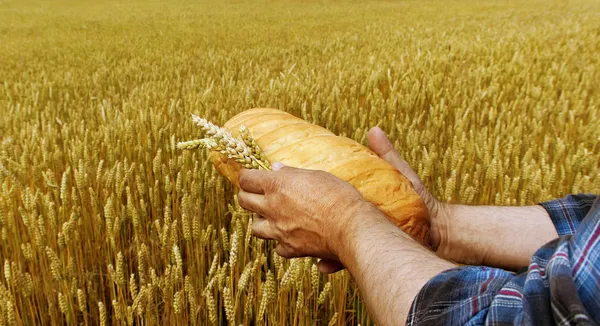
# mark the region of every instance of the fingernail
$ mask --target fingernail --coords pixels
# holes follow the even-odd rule
[[[382,129],[377,125],[373,127],[370,129],[377,133],[383,133]]]
[[[377,134],[378,134],[383,137],[383,139],[389,143],[391,143],[390,142],[387,136],[383,130],[377,126],[376,126],[371,129]]]
[[[278,171],[282,169],[285,165],[279,162],[274,162],[272,165],[272,171]]]

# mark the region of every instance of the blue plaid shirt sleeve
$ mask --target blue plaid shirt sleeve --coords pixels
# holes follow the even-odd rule
[[[560,236],[574,234],[581,222],[588,213],[597,196],[589,194],[579,194],[577,195],[570,195],[564,198],[541,203],[539,204],[546,209],[559,235]]]
[[[431,279],[421,290],[413,302],[407,321],[407,325],[534,325],[591,325],[600,324],[600,196],[584,196],[571,196],[544,204],[562,236],[546,244],[534,254],[527,269],[517,274],[490,267],[461,267],[448,270]],[[574,231],[568,232],[572,226]]]

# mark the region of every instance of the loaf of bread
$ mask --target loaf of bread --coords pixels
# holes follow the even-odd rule
[[[349,138],[337,136],[328,130],[282,111],[268,108],[257,108],[242,112],[229,120],[224,127],[237,138],[239,134],[239,127],[244,124],[270,162],[280,162],[291,167],[326,171],[353,185],[365,199],[377,206],[389,219],[422,244],[427,244],[429,236],[429,218],[428,211],[422,199],[414,190],[411,183],[391,165],[367,148]],[[242,166],[218,152],[212,152],[212,159],[217,171],[238,186],[238,173]]]

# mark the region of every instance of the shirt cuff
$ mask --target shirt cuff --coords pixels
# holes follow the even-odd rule
[[[579,194],[577,195],[569,195],[563,198],[540,203],[539,203],[548,213],[556,229],[559,236],[574,234],[582,220],[583,220],[589,211],[597,195],[589,194]]]
[[[485,322],[485,313],[491,304],[492,300],[505,284],[514,278],[515,274],[500,269],[481,266],[464,266],[447,270],[437,275],[425,284],[413,301],[407,320],[406,325],[462,325],[468,323],[481,324]]]

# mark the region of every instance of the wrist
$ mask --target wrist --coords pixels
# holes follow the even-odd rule
[[[420,244],[390,221],[376,206],[371,205],[358,213],[353,221],[352,225],[345,234],[344,241],[337,254],[340,261],[355,278],[360,275],[360,271],[369,270],[370,266],[374,266],[382,261],[387,261],[391,265],[395,265],[394,274],[404,275],[409,279],[417,278],[416,274],[423,280],[422,284],[443,270],[455,267],[453,263],[444,260],[437,256],[429,249]]]
[[[341,262],[345,265],[349,263],[352,259],[354,249],[361,240],[360,239],[364,237],[365,233],[379,229],[379,225],[389,223],[385,215],[369,202],[365,201],[358,204],[352,215],[347,220],[335,242],[332,250]]]
[[[431,210],[430,241],[431,249],[436,252],[442,252],[451,245],[449,241],[454,238],[451,235],[453,223],[452,223],[456,215],[456,205],[442,202],[436,202],[435,208]]]
[[[435,227],[438,239],[437,246],[433,248],[438,256],[452,261],[470,265],[478,265],[483,263],[483,260],[489,248],[487,242],[481,242],[481,227],[477,227],[482,221],[480,212],[477,212],[477,207],[457,204],[451,204],[445,203],[441,206],[439,216]]]

